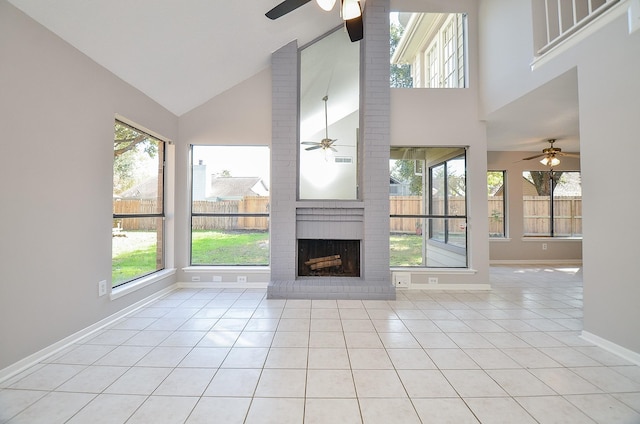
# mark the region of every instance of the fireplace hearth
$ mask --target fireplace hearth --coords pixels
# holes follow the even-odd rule
[[[321,276],[360,277],[360,240],[336,240],[314,239],[300,239],[298,242],[298,276],[304,277],[311,276]]]

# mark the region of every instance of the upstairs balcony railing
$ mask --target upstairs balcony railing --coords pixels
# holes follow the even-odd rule
[[[601,15],[621,0],[534,0],[534,25],[536,34],[536,55],[541,56],[571,36]]]

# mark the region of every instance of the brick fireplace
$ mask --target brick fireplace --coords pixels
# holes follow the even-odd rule
[[[389,0],[368,0],[365,15],[365,38],[361,43],[361,63],[368,63],[361,73],[360,98],[360,156],[359,200],[298,200],[298,122],[298,46],[295,40],[272,54],[272,145],[270,233],[271,237],[271,280],[268,287],[268,298],[301,299],[395,299],[395,289],[391,282],[389,263],[389,183],[388,175],[389,147],[389,54],[388,37],[367,37],[367,34],[384,34],[389,28]],[[322,268],[307,272],[305,262],[318,258],[326,260]],[[310,249],[317,249],[308,257],[299,257],[308,254]]]

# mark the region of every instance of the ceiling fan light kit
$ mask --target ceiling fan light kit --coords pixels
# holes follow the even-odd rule
[[[340,14],[345,24],[345,27],[351,41],[354,42],[362,40],[364,35],[364,28],[362,16],[365,0],[341,0]],[[266,13],[265,16],[273,21],[312,1],[310,0],[284,0]],[[319,7],[326,11],[331,11],[335,5],[336,0],[316,0]]]
[[[349,20],[357,18],[361,16],[361,10],[360,5],[358,0],[342,0],[342,4],[341,13],[343,21]]]
[[[546,157],[544,157],[541,161],[540,159],[540,163],[546,166],[550,166],[551,167],[556,166],[560,164],[560,160],[554,155],[550,155]]]
[[[554,143],[556,139],[547,139],[551,146],[542,150],[542,154],[535,155],[530,157],[523,158],[523,160],[529,160],[538,158],[542,157],[540,163],[551,168],[560,164],[560,160],[557,156],[563,156],[579,158],[579,154],[571,153],[565,153],[559,148],[554,147]]]
[[[331,11],[333,8],[336,2],[336,0],[316,0],[317,3],[319,7],[326,11]]]

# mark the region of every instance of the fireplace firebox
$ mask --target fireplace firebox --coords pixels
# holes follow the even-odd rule
[[[360,240],[347,240],[305,239],[298,239],[298,276],[329,276],[352,277],[360,277]]]

